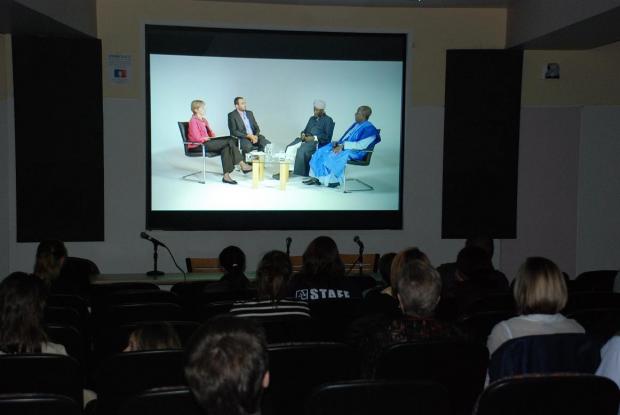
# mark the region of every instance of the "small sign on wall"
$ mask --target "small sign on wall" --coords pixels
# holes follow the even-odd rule
[[[110,79],[113,83],[120,84],[124,84],[129,82],[131,74],[131,55],[117,54],[109,54],[108,57],[108,65],[109,69]]]
[[[547,63],[543,69],[543,78],[546,79],[560,79],[560,67],[559,63]]]

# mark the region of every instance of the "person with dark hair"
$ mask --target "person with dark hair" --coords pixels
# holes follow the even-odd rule
[[[212,318],[193,335],[187,348],[187,362],[185,366],[185,374],[189,387],[200,406],[210,415],[243,415],[260,414],[263,392],[269,385],[269,359],[265,334],[262,328],[252,320],[225,315]]]
[[[235,109],[228,114],[228,126],[231,136],[238,139],[243,153],[245,154],[251,151],[253,146],[258,146],[258,151],[263,151],[266,145],[270,143],[264,136],[260,134],[260,129],[252,111],[246,110],[246,100],[242,97],[234,97],[234,103]]]
[[[5,278],[0,284],[0,354],[27,353],[47,353],[68,355],[64,346],[49,341],[43,326],[43,314],[47,297],[49,290],[44,281],[36,276],[20,272],[14,272]]]
[[[361,294],[358,288],[345,277],[345,268],[340,256],[336,243],[331,237],[321,236],[314,239],[308,246],[302,256],[302,270],[293,277],[289,286],[289,292],[290,296],[306,301],[312,301],[328,299],[360,298]]]
[[[370,327],[371,331],[358,343],[363,356],[363,366],[365,374],[371,374],[374,364],[381,351],[394,344],[424,340],[465,340],[466,336],[461,331],[451,324],[436,319],[434,315],[435,308],[439,302],[441,290],[441,278],[439,274],[430,264],[420,260],[406,260],[406,250],[397,256],[394,262],[399,265],[392,267],[392,279],[393,289],[403,314],[389,322],[374,327]]]
[[[584,333],[585,329],[575,320],[567,318],[560,313],[565,306],[568,298],[568,292],[564,277],[557,265],[548,259],[540,257],[529,257],[521,266],[518,272],[513,289],[513,294],[517,307],[518,316],[498,323],[492,330],[487,341],[487,345],[490,355],[505,342],[511,339],[527,336],[550,334],[571,333]]]
[[[326,145],[318,149],[312,156],[310,160],[310,178],[303,181],[304,184],[311,185],[323,185],[331,187],[337,187],[344,181],[344,173],[346,165],[349,160],[360,160],[366,157],[366,150],[373,150],[376,144],[381,141],[379,131],[369,120],[373,110],[368,106],[360,106],[354,115],[355,121],[345,132],[339,141],[331,143],[333,145]]]
[[[258,299],[254,301],[235,302],[229,313],[241,317],[251,317],[256,319],[277,317],[310,318],[310,310],[306,302],[286,298],[288,282],[292,274],[292,265],[289,256],[283,252],[275,250],[265,254],[259,264],[256,273],[256,282],[258,294]]]
[[[207,284],[205,287],[205,292],[224,291],[242,291],[248,288],[249,284],[249,280],[245,274],[246,264],[246,257],[243,251],[238,246],[228,246],[221,251],[219,255],[219,265],[226,272],[217,283]]]
[[[171,349],[182,349],[181,342],[175,329],[169,322],[154,322],[152,323],[144,323],[140,325],[130,334],[127,347],[123,350],[126,352],[137,351]]]
[[[44,280],[47,284],[51,286],[53,282],[57,279],[60,274],[63,265],[68,253],[66,248],[63,242],[58,240],[45,240],[40,242],[37,248],[36,257],[34,268],[34,275]]]
[[[379,260],[378,269],[383,281],[386,286],[390,286],[391,282],[390,276],[391,268],[393,261],[397,254],[395,252],[391,252],[382,255]]]

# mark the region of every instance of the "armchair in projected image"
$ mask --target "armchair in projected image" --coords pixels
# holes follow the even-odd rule
[[[357,160],[348,160],[345,166],[343,177],[343,193],[347,193],[357,191],[370,191],[374,190],[374,187],[365,182],[360,179],[355,178],[351,178],[347,179],[347,166],[369,166],[372,155],[374,151],[374,145],[365,150],[359,150],[357,151],[365,153],[364,158]],[[356,182],[360,184],[363,188],[351,189],[347,189],[347,180]],[[377,128],[377,135],[379,135],[381,130]]]
[[[365,153],[365,155],[362,159],[358,160],[348,160],[345,166],[343,182],[343,192],[346,193],[357,191],[370,191],[374,190],[374,187],[365,182],[360,179],[354,178],[347,178],[347,166],[369,166],[372,155],[374,150],[370,149],[371,150],[359,150]],[[363,188],[351,189],[347,189],[347,181],[353,181],[359,183]]]
[[[211,152],[206,151],[204,143],[197,143],[189,141],[187,137],[188,133],[188,122],[178,122],[179,129],[181,134],[185,156],[190,157],[203,157],[203,167],[201,171],[197,171],[186,175],[182,177],[183,180],[194,181],[204,184],[206,183],[206,159],[219,156],[219,153]],[[192,148],[188,146],[194,144],[200,144],[196,147]],[[202,180],[195,177],[202,173]]]

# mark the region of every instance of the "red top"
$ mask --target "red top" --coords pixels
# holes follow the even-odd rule
[[[216,135],[210,127],[208,122],[205,117],[201,119],[193,115],[189,122],[187,140],[198,143],[202,143],[208,141],[211,137],[215,137]],[[190,144],[187,148],[194,148],[198,146],[197,144]]]

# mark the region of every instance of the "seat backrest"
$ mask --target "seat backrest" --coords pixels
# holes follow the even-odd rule
[[[165,387],[146,391],[130,398],[120,408],[118,415],[167,415],[171,414],[194,415],[203,415],[202,409],[198,405],[188,387]]]
[[[446,387],[453,399],[455,411],[459,413],[470,413],[479,394],[483,389],[488,361],[488,352],[486,347],[480,344],[442,341],[426,341],[421,342],[396,344],[388,348],[380,354],[377,360],[374,377],[378,379],[398,379],[435,381]]]
[[[590,271],[584,272],[577,276],[572,285],[572,288],[579,291],[598,291],[609,292],[613,291],[614,282],[617,274],[618,274],[618,270],[598,270],[594,271]]]
[[[287,414],[299,412],[300,407],[313,389],[323,383],[357,378],[359,373],[359,356],[351,347],[341,343],[317,342],[299,343],[275,344],[269,346],[270,380],[270,386],[266,393],[266,403],[272,407],[275,414]]]
[[[312,392],[306,404],[306,415],[330,415],[353,414],[360,415],[393,414],[401,413],[405,407],[407,413],[419,415],[450,415],[450,398],[444,387],[437,383],[417,381],[356,380],[328,383],[320,386]]]
[[[355,320],[362,316],[363,308],[363,300],[355,298],[346,298],[344,299],[328,299],[309,302],[312,318],[315,323],[315,334],[318,339],[329,341],[344,341],[347,327]]]
[[[51,354],[19,354],[15,355],[0,355],[0,392],[5,393],[49,393],[66,396],[74,400],[81,408],[83,400],[82,382],[82,374],[78,360],[68,356]]]
[[[475,341],[481,344],[486,344],[487,339],[494,326],[500,322],[516,316],[515,311],[503,310],[498,311],[494,311],[478,312],[465,315],[459,318],[457,324]]]
[[[587,333],[604,343],[617,333],[620,326],[620,308],[616,307],[598,307],[600,308],[584,309],[578,310],[573,312],[567,313],[567,317],[571,318],[575,320],[584,327]]]
[[[222,270],[219,265],[219,258],[197,258],[187,257],[186,260],[187,273],[205,273],[209,274],[213,273],[217,274],[221,274]]]
[[[106,328],[95,338],[94,348],[96,357],[102,359],[121,352],[127,347],[129,338],[132,332],[136,330],[141,323],[129,323],[118,326]],[[184,321],[167,321],[174,329],[179,337],[182,345],[186,345],[189,339],[199,326],[198,322]]]
[[[171,386],[182,386],[186,385],[184,374],[184,350],[158,350],[156,351],[146,351],[119,353],[107,359],[100,367],[95,376],[95,389],[98,393],[97,414],[114,414],[128,398],[152,388]]]
[[[180,121],[179,120],[178,125],[180,131],[181,137],[183,143],[184,153],[189,156],[189,146],[184,143],[190,140],[187,139],[188,131],[189,122],[184,121]]]
[[[0,413],[4,415],[27,415],[31,414],[42,415],[82,415],[82,408],[76,402],[68,397],[62,395],[42,393],[25,393],[23,394],[0,394]]]
[[[620,293],[593,291],[586,291],[582,292],[576,291],[569,292],[568,301],[566,306],[563,312],[567,314],[581,310],[599,308],[613,308],[620,309]]]
[[[84,332],[86,324],[87,323],[74,308],[68,307],[53,307],[47,306],[44,311],[44,320],[46,324],[50,324],[70,326],[74,327],[81,332]]]
[[[79,295],[87,299],[90,294],[90,281],[93,276],[99,275],[99,269],[95,263],[88,259],[76,257],[66,257],[64,261],[59,275],[52,284],[51,289],[53,293]]]
[[[181,321],[186,320],[185,310],[179,304],[169,303],[132,303],[130,304],[122,304],[110,305],[99,317],[98,321],[105,326],[116,326],[124,324],[136,322],[157,321]]]
[[[481,395],[476,406],[475,415],[494,415],[498,414],[507,415],[556,414],[568,415],[581,414],[614,415],[618,413],[619,391],[615,383],[609,379],[592,375],[554,375],[552,376],[527,376],[515,378],[506,378],[493,383],[487,387]]]
[[[111,293],[100,298],[101,305],[130,304],[131,303],[167,303],[180,304],[180,300],[178,295],[172,292],[158,289],[159,290],[124,290]]]
[[[577,373],[594,373],[600,363],[600,353],[601,343],[586,334],[559,334],[528,336],[512,339],[501,345],[491,356],[489,364],[489,379],[493,381],[507,377],[526,374]]]
[[[143,282],[117,282],[119,283],[114,283],[96,284],[92,286],[91,290],[93,302],[96,302],[98,297],[108,295],[113,292],[123,291],[130,290],[156,290],[160,289],[159,286],[153,283]]]
[[[65,348],[68,355],[76,359],[82,368],[86,368],[86,354],[85,349],[86,343],[83,335],[75,327],[55,324],[49,324],[45,326],[45,330],[50,340],[55,343],[62,344]]]
[[[52,294],[47,297],[46,303],[48,307],[67,307],[72,308],[77,311],[80,316],[84,319],[87,319],[88,315],[89,315],[88,306],[86,299],[82,297],[77,295],[65,294]]]
[[[469,314],[492,311],[505,311],[516,312],[516,304],[512,293],[498,293],[496,294],[489,294],[477,300],[467,307],[466,313]]]

